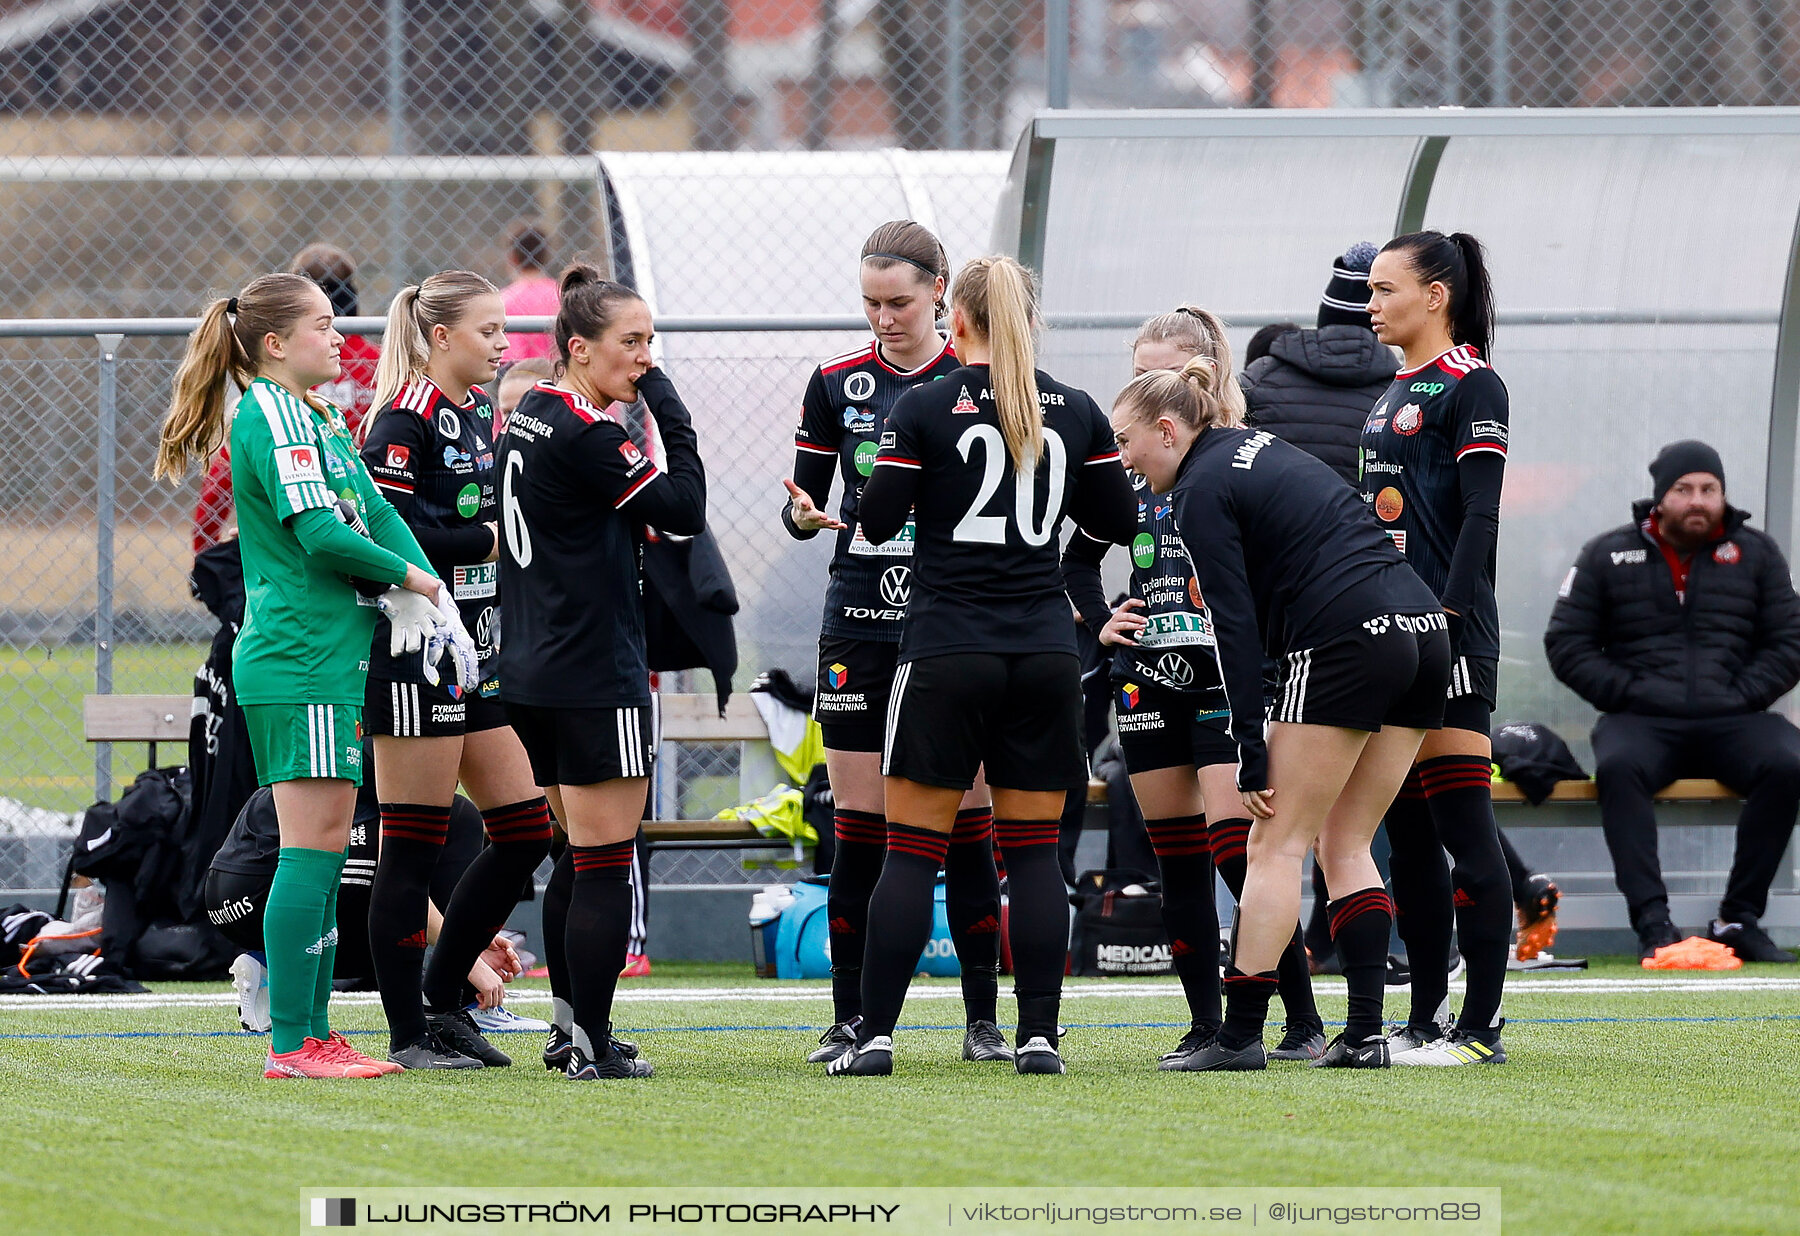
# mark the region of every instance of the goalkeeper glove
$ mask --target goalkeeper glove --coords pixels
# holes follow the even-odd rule
[[[376,605],[389,619],[391,631],[390,653],[395,659],[405,653],[421,651],[429,637],[437,633],[443,625],[442,615],[432,601],[421,594],[395,586],[380,597]]]
[[[433,686],[439,679],[437,663],[446,652],[451,656],[458,683],[464,691],[475,691],[479,681],[479,657],[473,640],[467,631],[450,590],[447,586],[440,589],[436,610],[443,625],[426,639],[424,650],[424,673]]]

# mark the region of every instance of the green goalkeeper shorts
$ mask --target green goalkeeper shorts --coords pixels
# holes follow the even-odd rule
[[[243,706],[247,730],[260,786],[309,778],[345,779],[360,787],[363,779],[362,708],[354,706],[269,704]]]

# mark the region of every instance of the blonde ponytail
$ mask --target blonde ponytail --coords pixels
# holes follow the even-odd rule
[[[231,328],[228,299],[217,299],[208,306],[191,337],[173,382],[171,404],[162,426],[153,474],[156,479],[182,480],[196,462],[204,462],[218,449],[225,435],[224,410],[227,378],[237,377],[244,385],[249,364]]]
[[[209,303],[192,335],[172,384],[172,400],[162,426],[153,473],[156,479],[181,480],[195,463],[206,461],[226,437],[225,399],[227,379],[246,389],[255,378],[263,358],[263,340],[271,333],[284,337],[321,293],[315,282],[301,275],[282,273],[258,276],[234,297]]]
[[[990,352],[990,380],[1000,428],[1016,473],[1033,473],[1043,452],[1043,415],[1036,378],[1034,328],[1037,316],[1036,290],[1032,273],[1008,256],[978,258],[965,265],[957,276],[952,300],[963,312],[970,327],[987,341]]]
[[[429,344],[416,312],[421,290],[420,285],[409,285],[401,289],[390,302],[369,412],[364,420],[361,433],[365,435],[370,431],[379,415],[414,376],[423,371],[429,360]]]

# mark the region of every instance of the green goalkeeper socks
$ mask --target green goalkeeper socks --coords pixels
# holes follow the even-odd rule
[[[335,951],[335,916],[328,916],[345,859],[344,852],[283,846],[279,852],[277,869],[269,892],[264,917],[264,937],[268,971],[273,1052],[284,1053],[299,1049],[307,1036],[313,1035],[322,961]],[[330,993],[330,969],[323,969],[324,991]]]
[[[320,955],[312,1004],[312,1036],[322,1040],[328,1038],[330,1031],[328,1008],[333,989],[334,968],[338,937],[337,924],[338,895],[342,870],[347,857],[346,853],[336,855],[336,870],[333,876],[324,912],[321,939],[325,942]]]

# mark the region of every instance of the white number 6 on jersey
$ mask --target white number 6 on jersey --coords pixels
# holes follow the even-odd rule
[[[514,491],[514,476],[523,472],[524,461],[520,453],[515,450],[508,453],[504,463],[502,479],[502,514],[508,551],[518,566],[527,567],[532,559],[532,546],[524,515]]]

